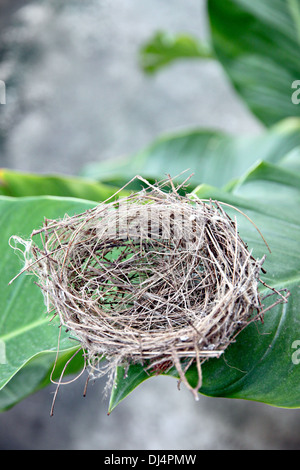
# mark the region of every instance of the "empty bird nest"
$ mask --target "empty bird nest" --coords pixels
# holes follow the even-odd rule
[[[116,367],[140,363],[148,370],[166,371],[172,367],[176,368],[180,378],[196,397],[201,384],[201,363],[208,358],[220,356],[240,330],[263,313],[263,308],[258,288],[264,259],[255,259],[239,235],[236,222],[229,217],[220,202],[199,200],[195,195],[181,195],[170,179],[170,188],[165,192],[165,182],[153,185],[145,181],[145,188],[126,197],[112,199],[78,215],[57,220],[45,220],[43,227],[33,232],[29,246],[26,251],[26,271],[34,273],[43,292],[48,310],[59,316],[60,323],[74,334],[81,344],[90,374],[95,375],[114,371]],[[185,378],[185,372],[193,362],[197,366],[199,381],[193,388]]]

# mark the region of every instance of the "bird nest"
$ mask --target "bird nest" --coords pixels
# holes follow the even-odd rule
[[[42,228],[34,232],[27,254],[26,270],[34,273],[43,292],[49,313],[54,309],[62,325],[75,334],[83,349],[90,374],[95,375],[113,371],[116,367],[139,363],[149,370],[162,372],[175,366],[181,379],[196,397],[201,384],[201,363],[208,358],[220,356],[240,330],[262,313],[262,305],[258,287],[264,258],[256,260],[238,234],[237,224],[227,214],[220,203],[183,196],[171,185],[171,191],[164,192],[162,185],[148,185],[146,188],[127,197],[111,200],[81,214],[59,220],[46,220]],[[193,362],[197,365],[199,380],[194,388],[185,379],[185,372]],[[42,243],[35,243],[37,235],[41,235]]]

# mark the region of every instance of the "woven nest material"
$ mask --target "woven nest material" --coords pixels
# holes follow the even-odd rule
[[[180,196],[177,190],[165,192],[160,185],[152,186],[122,199],[100,204],[93,209],[72,217],[66,216],[61,220],[46,220],[42,229],[33,232],[30,247],[27,251],[27,270],[34,273],[43,292],[49,313],[54,309],[62,325],[75,334],[84,349],[90,374],[95,375],[114,371],[115,367],[139,363],[151,370],[164,371],[172,367],[177,369],[180,378],[196,397],[201,384],[201,364],[204,360],[221,355],[239,331],[263,311],[258,287],[264,258],[256,260],[238,234],[237,225],[225,212],[219,202],[205,202],[194,197]],[[196,363],[199,377],[197,387],[191,387],[184,374],[192,363]],[[35,243],[37,235],[42,237],[42,245]]]

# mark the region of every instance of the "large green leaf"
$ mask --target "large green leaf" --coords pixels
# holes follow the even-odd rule
[[[49,370],[54,361],[58,343],[58,326],[55,321],[50,324],[50,319],[46,314],[46,310],[40,289],[35,284],[32,276],[21,275],[9,287],[8,282],[22,269],[22,261],[8,245],[10,235],[18,235],[28,239],[33,229],[42,226],[44,217],[51,218],[63,217],[66,212],[70,215],[81,212],[93,206],[95,203],[78,199],[50,197],[11,198],[1,196],[0,201],[0,269],[1,273],[0,282],[0,347],[2,351],[0,363],[0,409],[10,406],[39,387],[41,382],[49,383]],[[78,347],[78,343],[73,340],[69,339],[69,335],[62,331],[60,342],[60,353],[62,364]]]
[[[203,366],[204,380],[201,392],[208,395],[244,398],[266,402],[278,406],[300,407],[300,402],[298,365],[292,363],[293,343],[300,338],[299,317],[299,257],[300,225],[299,221],[300,177],[271,163],[261,163],[231,188],[231,193],[204,185],[197,188],[197,194],[204,198],[214,198],[234,205],[244,211],[261,229],[272,250],[272,254],[267,256],[265,281],[278,288],[287,287],[292,293],[288,305],[277,306],[265,315],[265,323],[248,327],[239,335],[236,342],[227,351],[224,358],[209,361]],[[7,363],[0,365],[0,408],[7,408],[35,390],[49,383],[49,373],[55,357],[58,335],[57,325],[49,325],[40,291],[34,284],[32,277],[22,275],[11,286],[7,286],[9,281],[21,267],[21,262],[7,246],[9,235],[16,234],[26,237],[42,223],[42,215],[51,218],[82,211],[93,206],[92,202],[73,199],[48,197],[28,198],[17,198],[1,197],[0,201],[1,211],[1,234],[0,247],[2,276],[0,282],[1,293],[0,340],[5,343]],[[140,366],[133,366],[125,378],[122,369],[118,369],[116,385],[112,390],[110,411],[139,384],[148,377]],[[238,219],[240,233],[254,250],[254,256],[259,257],[266,252],[265,244],[249,221],[238,213],[232,212]],[[74,351],[74,344],[63,331],[60,346],[62,364]],[[195,381],[195,371],[191,369],[188,376],[191,382]],[[82,367],[80,361],[74,369]]]
[[[238,335],[236,342],[229,347],[220,359],[212,359],[203,364],[203,385],[200,392],[210,396],[217,396],[255,400],[283,407],[300,407],[300,366],[292,361],[294,341],[300,340],[300,221],[299,217],[300,201],[300,176],[271,164],[262,162],[246,174],[232,189],[231,193],[202,184],[195,192],[201,198],[210,198],[219,200],[234,206],[245,213],[261,230],[273,253],[268,253],[265,243],[249,220],[235,210],[226,207],[227,212],[238,221],[239,232],[249,246],[257,259],[267,252],[267,259],[264,266],[268,273],[261,277],[268,284],[278,289],[287,288],[291,293],[288,303],[277,305],[265,314],[264,323],[251,324]],[[110,411],[139,384],[148,378],[142,367],[134,366],[125,377],[122,368],[118,372],[110,403]],[[194,386],[197,382],[197,374],[195,368],[191,368],[187,374],[190,381]],[[274,298],[270,297],[264,304],[274,302]],[[173,369],[171,375],[176,375]]]
[[[135,155],[121,160],[111,161],[104,161],[97,164],[89,164],[83,171],[84,176],[96,178],[100,181],[121,186],[137,174],[141,174],[145,177],[152,180],[164,178],[169,172],[173,177],[188,169],[189,171],[178,177],[176,181],[183,181],[189,174],[194,173],[194,177],[190,181],[192,187],[200,183],[204,183],[218,187],[225,187],[232,179],[240,177],[249,167],[261,160],[265,160],[277,163],[288,153],[300,146],[300,119],[288,119],[257,136],[233,136],[216,131],[197,130],[163,137],[159,139],[143,151]]]
[[[300,173],[300,147],[296,147],[292,150],[282,158],[280,162],[280,166],[281,166],[297,173]]]
[[[237,91],[253,113],[264,123],[269,126],[284,118],[292,116],[300,116],[300,106],[298,100],[291,100],[294,92],[297,96],[298,91],[292,88],[293,83],[300,78],[300,0],[208,0],[208,10],[213,48],[218,59],[222,64]]]
[[[213,57],[213,53],[208,45],[201,42],[197,39],[187,34],[180,34],[174,35],[161,31],[157,31],[142,47],[140,51],[140,64],[143,70],[148,73],[153,73],[165,66],[179,59],[188,59],[211,58]]]
[[[20,172],[8,169],[0,169],[0,195],[18,197],[33,196],[50,195],[66,197],[73,197],[90,200],[102,201],[113,195],[116,190],[114,187],[102,184],[90,179],[76,177],[55,175],[43,175]]]

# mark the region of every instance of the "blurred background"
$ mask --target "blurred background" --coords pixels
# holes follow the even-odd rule
[[[215,61],[180,61],[150,77],[141,72],[138,62],[138,51],[142,44],[159,29],[189,33],[206,40],[209,33],[204,0],[125,0],[46,0],[42,1],[0,0],[0,78],[7,84],[7,104],[0,107],[0,167],[41,173],[78,174],[85,164],[135,153],[162,134],[184,129],[201,128],[221,129],[232,134],[258,134],[263,128],[237,96],[228,81],[219,63]],[[258,403],[200,396],[199,403],[183,388],[178,392],[175,380],[169,377],[157,377],[143,383],[107,417],[108,400],[103,397],[104,380],[89,385],[86,399],[82,397],[85,380],[85,376],[59,390],[53,418],[48,417],[55,387],[49,387],[33,395],[0,416],[0,449],[286,449],[300,448],[300,410],[285,410]]]

